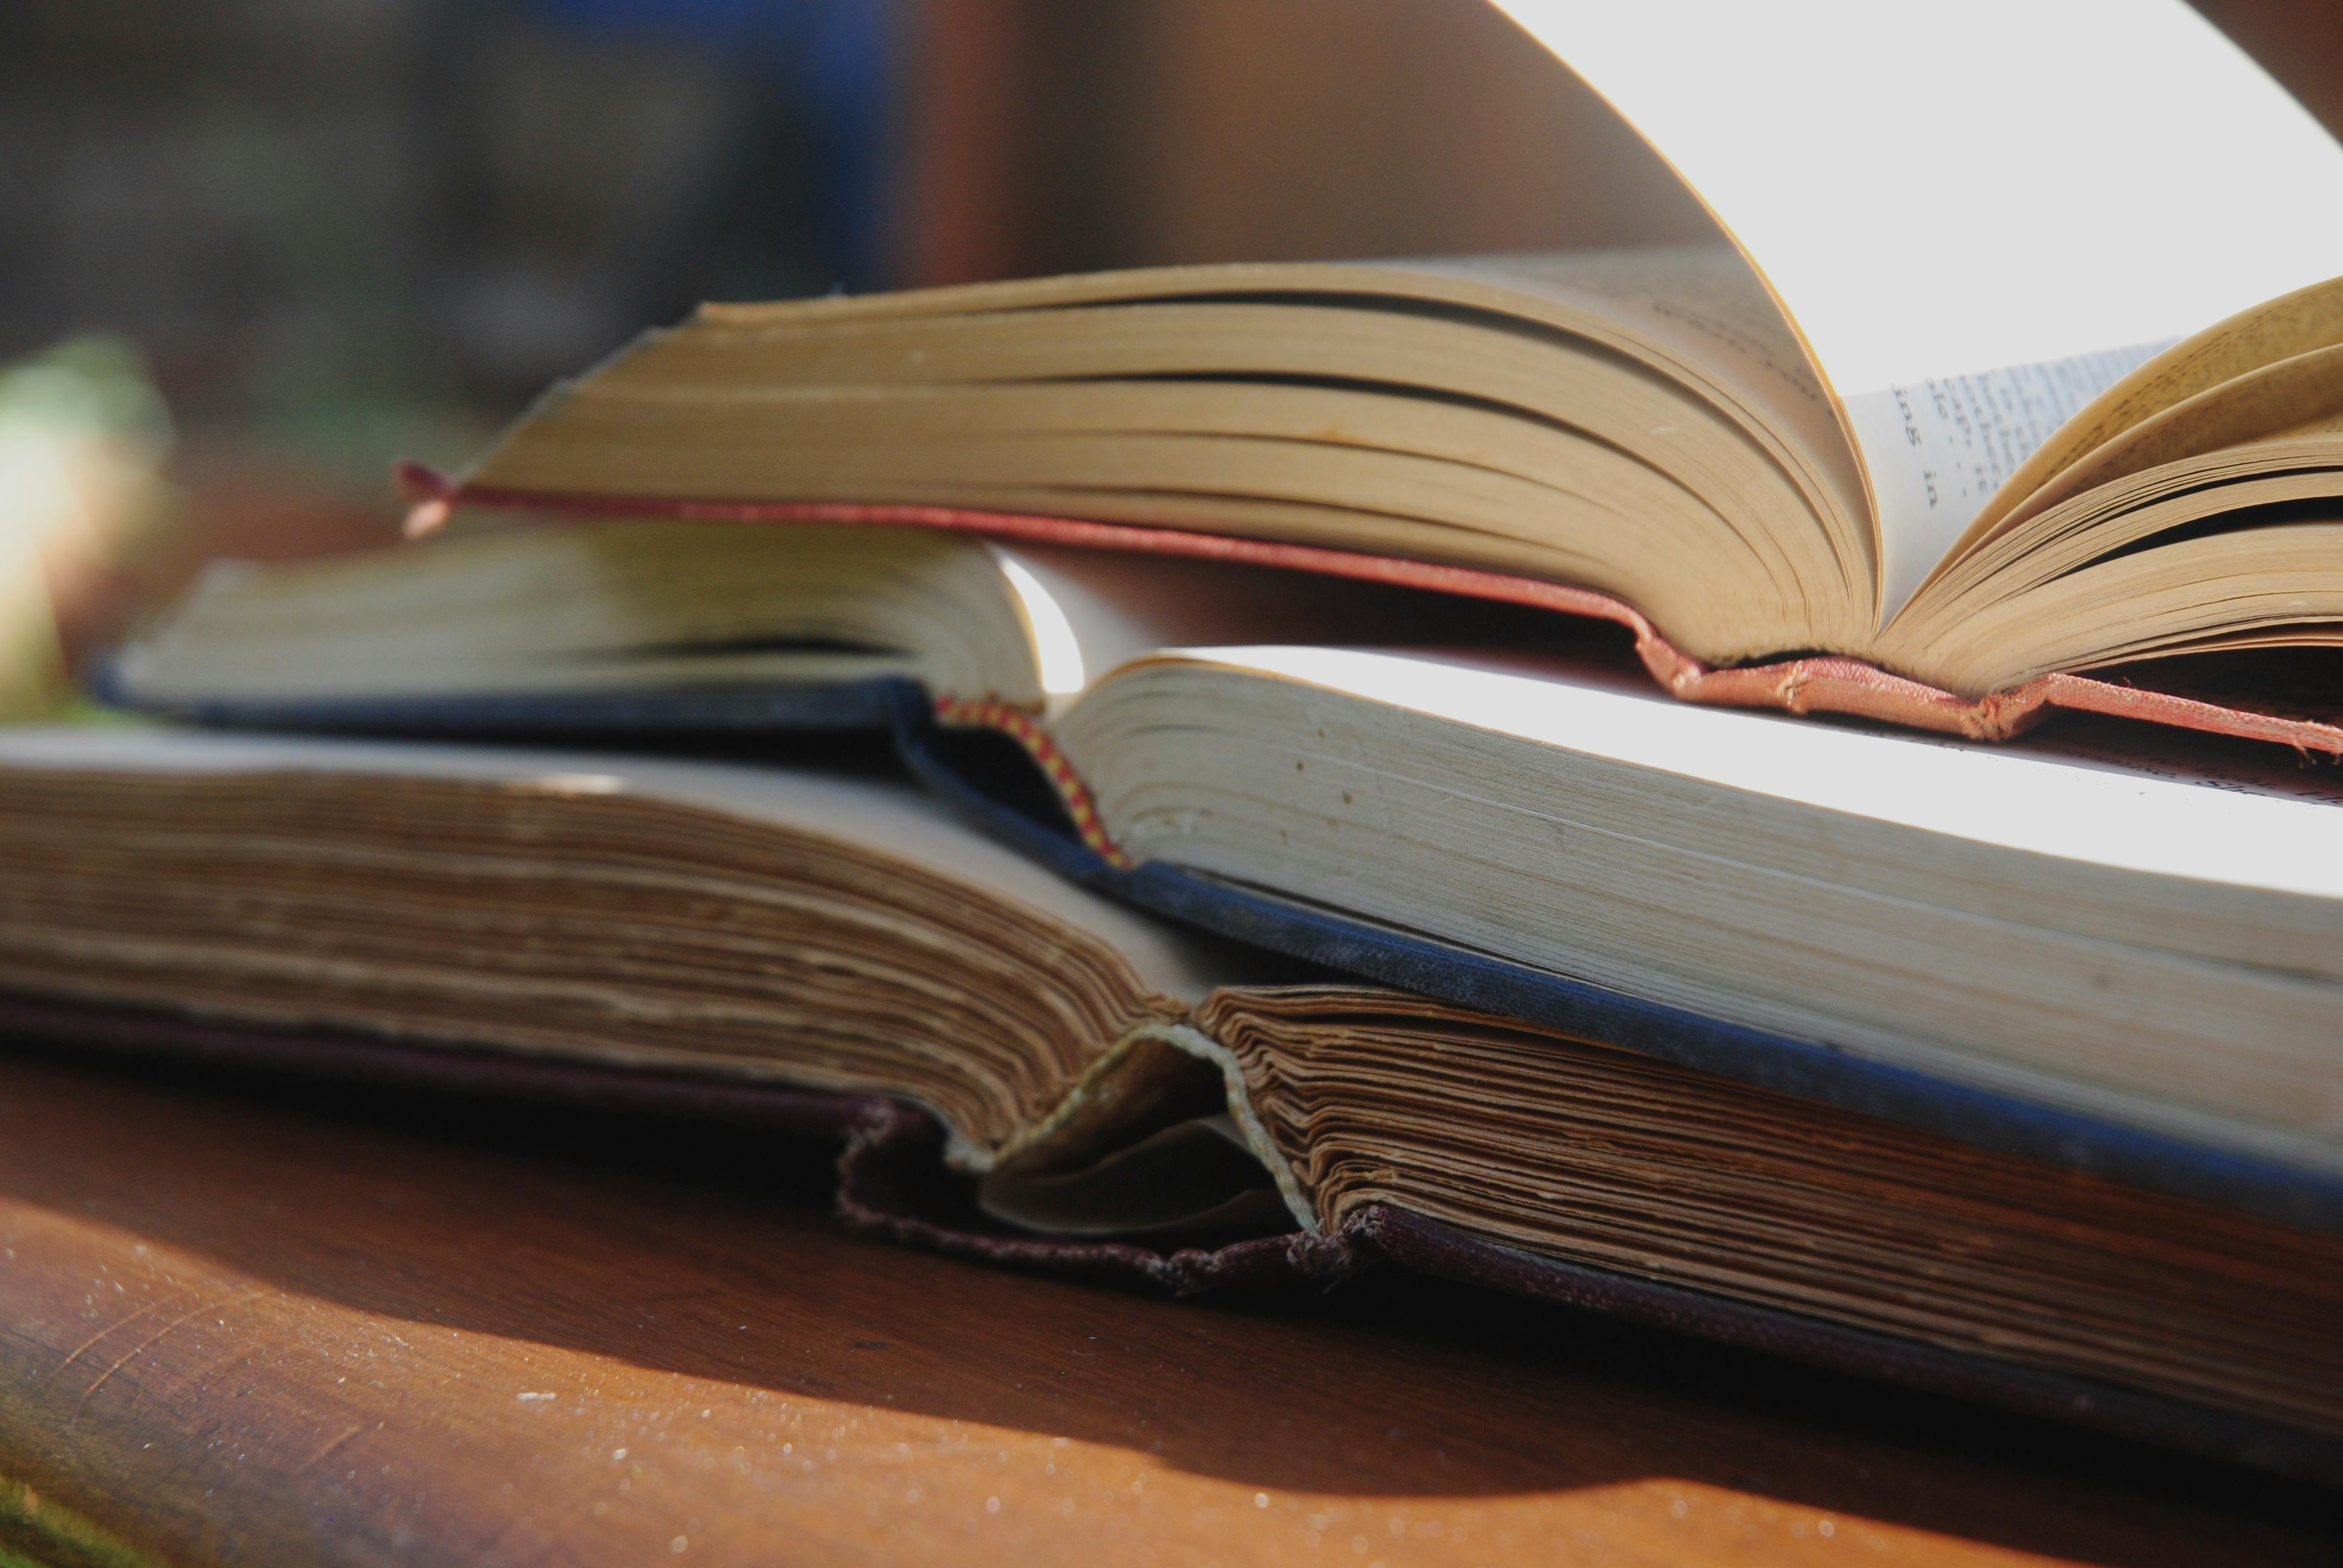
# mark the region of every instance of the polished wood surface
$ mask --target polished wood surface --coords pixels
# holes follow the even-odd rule
[[[6,1058],[0,1071],[0,1546],[45,1562],[626,1563],[2252,1563],[2333,1561],[2334,1499],[2250,1475],[1393,1274],[1336,1291],[1229,1306],[1175,1302],[957,1262],[847,1234],[824,1213],[820,1161],[741,1133],[241,1081],[220,1088]]]

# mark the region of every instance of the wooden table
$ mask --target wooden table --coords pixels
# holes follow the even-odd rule
[[[1318,1295],[1233,1306],[1186,1303],[959,1263],[850,1235],[824,1214],[819,1161],[740,1133],[243,1081],[221,1090],[0,1057],[0,1543],[37,1563],[1996,1563],[2041,1557],[2122,1563],[2335,1562],[2336,1500],[2241,1473],[1393,1274]]]

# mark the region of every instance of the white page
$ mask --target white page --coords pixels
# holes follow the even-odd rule
[[[1870,481],[1885,556],[1886,612],[1893,613],[1966,528],[2003,476],[2083,402],[2157,348],[2264,300],[2343,272],[2343,148],[2250,59],[2179,0],[1963,0],[1957,6],[1882,0],[1492,0],[1582,75],[1658,148],[1742,245],[1784,303],[1850,419]]]
[[[2224,779],[2157,776],[2132,769],[1903,733],[1881,733],[1674,700],[1638,679],[1564,677],[1470,658],[1337,648],[1273,646],[1179,650],[1178,656],[1282,677],[1485,730],[1948,839],[2126,872],[2343,902],[2343,814],[2331,800],[2261,793]]]
[[[1373,642],[1422,608],[1419,589],[1240,563],[1067,547],[985,543],[1023,608],[1031,633],[1044,693],[1056,709],[1117,665],[1163,647],[1236,641],[1270,628],[1312,642]]]

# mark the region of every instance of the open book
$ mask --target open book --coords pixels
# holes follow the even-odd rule
[[[1722,221],[1717,245],[1663,251],[1404,263],[1185,267],[769,306],[712,306],[558,389],[458,479],[412,472],[424,528],[458,506],[591,514],[914,524],[1034,540],[1256,560],[1605,617],[1634,628],[1650,668],[1681,697],[1866,714],[1976,736],[2004,736],[2053,707],[2097,709],[2343,752],[2343,732],[2250,689],[2222,705],[2162,691],[2142,661],[2209,650],[2334,645],[2343,629],[2343,148],[2179,0],[1969,6],[1958,21],[1864,8],[1521,4],[1508,7],[1644,130]]]
[[[419,1065],[483,1054],[579,1071],[675,1072],[926,1106],[986,1216],[958,1221],[957,1243],[1001,1257],[1141,1261],[1194,1285],[1239,1271],[1326,1276],[1377,1255],[2319,1474],[2343,1474],[2343,1237],[2127,1186],[1413,995],[1285,973],[1261,956],[1168,930],[1051,877],[887,778],[704,762],[114,729],[0,736],[0,986],[7,994],[124,1010],[147,1038],[295,1042],[319,1066],[405,1050]]]

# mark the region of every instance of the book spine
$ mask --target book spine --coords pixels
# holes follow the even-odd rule
[[[1073,831],[1086,849],[1115,869],[1129,870],[1135,862],[1108,834],[1091,792],[1058,744],[1031,712],[998,700],[940,695],[932,699],[935,720],[945,728],[990,729],[1009,736],[1027,752],[1061,800]]]

